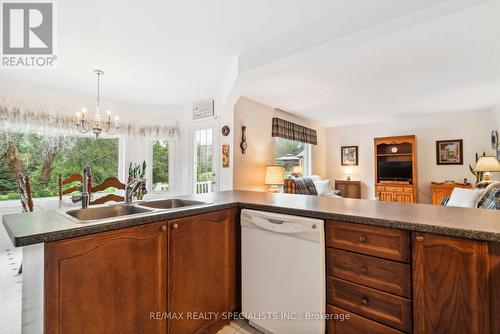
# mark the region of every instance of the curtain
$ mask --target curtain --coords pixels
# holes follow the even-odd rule
[[[81,135],[76,126],[76,116],[72,117],[66,116],[69,114],[61,110],[52,109],[48,110],[46,107],[34,105],[30,106],[23,106],[0,100],[0,131],[6,131],[35,133],[41,135],[46,135],[69,136]],[[119,123],[119,128],[112,137],[130,137],[154,139],[159,139],[169,141],[178,141],[180,133],[179,127],[176,121],[163,121],[156,124]],[[91,132],[83,135],[92,135]]]
[[[316,130],[299,125],[279,118],[273,118],[272,123],[272,137],[278,137],[282,138],[301,142],[316,145],[317,143],[317,134]]]

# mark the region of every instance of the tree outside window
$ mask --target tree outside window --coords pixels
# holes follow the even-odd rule
[[[286,139],[278,137],[275,137],[274,145],[274,149],[275,163],[284,166],[285,178],[291,175],[293,172],[294,167],[300,167],[303,173],[307,173],[307,168],[309,156],[308,152],[310,145],[300,142]]]
[[[152,190],[158,192],[162,192],[169,191],[169,144],[167,141],[155,140],[153,143],[152,166]]]
[[[66,178],[75,173],[81,174],[85,165],[92,166],[94,184],[101,183],[105,178],[118,175],[118,152],[119,140],[115,138],[111,139],[98,139],[87,137],[57,136],[43,136],[35,134],[2,132],[0,136],[0,200],[7,200],[19,198],[16,182],[17,176],[21,174],[29,176],[32,182],[32,192],[33,198],[58,196],[58,174]]]

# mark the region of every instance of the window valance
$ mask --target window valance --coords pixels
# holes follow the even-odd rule
[[[299,125],[295,123],[291,122],[278,118],[273,118],[272,123],[272,137],[278,137],[282,138],[301,142],[316,145],[317,143],[317,134],[316,130]]]
[[[51,135],[68,136],[81,135],[75,125],[75,117],[68,116],[68,112],[35,105],[31,106],[18,105],[0,100],[0,130],[5,131],[36,133],[42,135]],[[117,132],[115,137],[121,137],[159,139],[169,141],[175,141],[179,139],[180,133],[179,127],[176,121],[164,121],[157,124],[139,124],[122,122]]]

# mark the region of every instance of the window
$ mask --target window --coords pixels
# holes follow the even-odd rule
[[[118,175],[118,165],[119,139],[97,139],[90,137],[52,136],[32,134],[2,132],[0,136],[0,200],[19,199],[15,178],[20,173],[29,176],[32,182],[32,194],[34,198],[58,196],[58,174],[67,177],[75,173],[82,173],[84,166],[88,164],[92,167],[94,184],[100,184],[105,178]]]
[[[172,190],[169,176],[171,168],[170,164],[171,152],[171,146],[169,142],[160,140],[154,140],[152,147],[152,190],[155,192],[167,192]]]
[[[213,128],[207,128],[205,129],[200,129],[195,131],[194,154],[194,172],[195,170],[194,189],[195,193],[206,193],[214,191],[213,186]]]
[[[291,175],[294,171],[304,175],[310,175],[311,165],[310,149],[311,145],[300,142],[277,137],[274,137],[274,148],[275,164],[283,165],[285,172],[285,178]]]

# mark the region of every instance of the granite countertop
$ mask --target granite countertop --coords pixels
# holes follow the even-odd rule
[[[55,211],[46,211],[3,216],[3,223],[15,247],[70,238],[121,228],[183,217],[234,207],[253,209],[325,219],[330,219],[379,226],[487,241],[500,242],[500,210],[491,210],[448,207],[425,204],[396,203],[351,199],[322,197],[290,194],[279,194],[245,191],[227,191],[215,193],[189,196],[175,197],[204,201],[212,204],[149,213],[139,217],[131,217],[109,222],[77,223]]]

